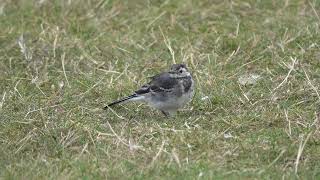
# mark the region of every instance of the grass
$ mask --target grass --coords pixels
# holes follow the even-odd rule
[[[64,1],[60,0],[13,0],[0,3],[0,145],[0,176],[5,179],[202,179],[320,179],[320,98],[319,94],[320,54],[320,1],[287,0],[269,1],[238,0],[228,1],[219,0],[209,1],[178,0],[156,1],[128,1],[105,0],[97,1],[75,0]],[[190,67],[197,84],[196,94],[191,104],[180,111],[175,118],[165,119],[162,114],[142,104],[125,104],[111,111],[101,110],[106,103],[130,93],[147,81],[147,77],[167,69],[173,62],[184,62]],[[247,83],[242,81],[253,75],[259,78]]]

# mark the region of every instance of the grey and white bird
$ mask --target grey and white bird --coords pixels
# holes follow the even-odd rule
[[[122,98],[111,103],[106,106],[105,109],[117,104],[132,101],[139,101],[146,102],[150,106],[159,110],[166,116],[171,116],[175,114],[177,110],[181,108],[191,101],[193,97],[194,93],[194,82],[192,77],[185,64],[173,64],[168,72],[164,72],[159,74],[152,77],[150,82],[144,85],[139,89],[129,96]]]

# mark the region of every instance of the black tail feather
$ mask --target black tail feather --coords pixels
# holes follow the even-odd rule
[[[115,101],[111,103],[104,107],[104,109],[108,109],[110,107],[115,105],[126,101],[131,99],[138,96],[136,94],[132,94],[132,95],[125,97],[121,99]]]

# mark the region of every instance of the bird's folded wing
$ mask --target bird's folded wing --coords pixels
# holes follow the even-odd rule
[[[169,73],[163,73],[153,77],[153,79],[147,84],[143,86],[138,90],[134,93],[139,94],[143,94],[151,92],[171,92],[176,85],[177,85],[177,80],[174,78],[170,77]]]
[[[140,89],[139,89],[136,91],[134,92],[138,95],[140,95],[145,94],[150,92],[150,85],[148,84],[143,85]]]

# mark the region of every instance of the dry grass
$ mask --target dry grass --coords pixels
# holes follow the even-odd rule
[[[230,1],[215,0],[211,1],[134,1],[38,0],[12,0],[0,3],[0,121],[0,176],[5,179],[103,179],[107,178],[136,179],[239,179],[293,179],[319,179],[320,175],[320,118],[319,114],[320,102],[319,89],[320,59],[319,2],[310,0]],[[147,77],[166,69],[174,62],[185,62],[191,69],[197,84],[195,99],[173,119],[164,119],[161,113],[140,104],[127,104],[113,110],[103,111],[102,107],[112,100],[128,94],[147,81]]]

